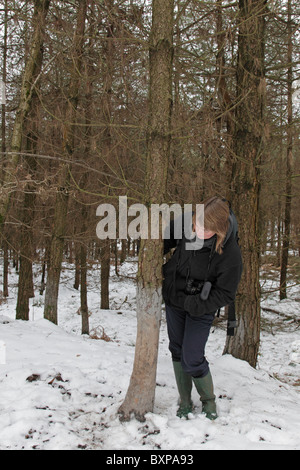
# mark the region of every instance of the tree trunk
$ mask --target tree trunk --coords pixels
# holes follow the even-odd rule
[[[288,78],[287,82],[288,88],[288,110],[287,149],[286,172],[286,187],[285,206],[284,229],[282,248],[281,267],[280,290],[280,300],[283,300],[287,298],[287,275],[289,252],[290,243],[291,223],[292,201],[292,184],[293,162],[293,84],[293,68],[292,64],[293,56],[293,48],[292,37],[293,33],[292,20],[292,11],[291,0],[288,0],[288,56],[287,61],[289,65],[288,70]]]
[[[104,69],[103,72],[103,86],[102,109],[102,117],[104,125],[101,139],[103,159],[104,162],[108,162],[112,158],[113,140],[111,128],[112,120],[112,95],[114,64],[114,40],[116,27],[114,15],[112,13],[114,10],[114,0],[107,0],[106,39],[103,50],[104,51],[103,58]],[[101,242],[100,260],[101,258],[101,290],[100,309],[109,309],[109,289],[110,267],[110,258],[111,244],[109,239]],[[109,185],[109,178],[107,178],[107,185]]]
[[[110,253],[111,245],[110,240],[102,240],[101,243],[101,250],[100,254],[101,264],[101,301],[100,308],[107,310],[109,309],[109,289],[110,267]]]
[[[33,271],[32,267],[33,261],[33,227],[35,212],[36,190],[34,179],[36,175],[37,162],[35,157],[38,137],[38,113],[39,101],[35,93],[31,114],[33,120],[28,125],[32,128],[27,135],[26,152],[32,156],[26,157],[26,162],[24,162],[24,166],[27,170],[31,180],[26,185],[21,217],[20,260],[18,295],[16,311],[16,319],[29,321],[29,300],[34,297],[33,276]]]
[[[31,107],[34,90],[40,75],[41,60],[41,56],[43,52],[44,33],[46,18],[49,8],[50,0],[34,0],[33,28],[33,34],[30,52],[25,67],[20,95],[20,99],[14,124],[11,141],[11,145],[12,155],[10,159],[10,163],[6,166],[4,177],[4,182],[10,181],[14,176],[15,172],[20,160],[20,154],[22,146],[23,129]],[[12,192],[5,196],[2,204],[1,219],[2,224],[1,229],[2,230],[10,204]]]
[[[232,196],[233,206],[238,216],[240,227],[240,242],[243,255],[244,271],[237,298],[237,309],[239,320],[239,326],[234,338],[228,338],[224,351],[240,359],[248,361],[251,366],[256,367],[260,340],[260,295],[259,272],[260,248],[259,221],[260,168],[264,146],[264,118],[265,96],[264,60],[265,0],[239,0],[240,13],[237,76],[237,92],[236,125],[234,135],[235,159],[233,166],[232,185]]]
[[[5,167],[6,165],[6,105],[5,101],[2,105],[1,137],[2,140],[1,145],[2,156],[1,175],[1,184],[3,184]],[[6,238],[6,234],[4,231],[2,239],[3,259],[3,295],[5,298],[9,296],[8,287],[8,266],[8,244]],[[6,87],[7,75],[7,48],[8,26],[8,2],[9,1],[5,0],[5,15],[3,50],[3,86]]]
[[[88,309],[87,286],[87,248],[84,241],[81,246],[81,288],[80,292],[81,296],[81,307],[82,329],[82,334],[86,334],[89,335],[89,324]]]
[[[121,266],[126,260],[127,254],[128,243],[128,240],[122,240],[121,243],[121,251],[120,262]],[[116,242],[116,259],[118,259],[118,247]]]
[[[80,281],[81,273],[80,275],[81,255],[81,248],[80,243],[79,241],[75,241],[75,272],[74,289],[79,290],[80,285]]]
[[[145,203],[149,209],[152,203],[159,204],[165,202],[165,198],[167,183],[168,165],[170,154],[171,132],[172,97],[173,34],[174,12],[174,0],[153,0],[152,7],[152,27],[150,39],[150,104],[148,134],[148,150],[145,181]],[[162,300],[161,291],[162,277],[163,243],[162,239],[157,240],[149,238],[141,242],[139,254],[139,268],[137,280],[137,335],[134,365],[130,383],[125,400],[119,410],[121,420],[129,420],[133,414],[138,420],[143,421],[146,413],[153,412],[155,395],[157,363]]]
[[[37,92],[38,84],[36,84],[31,91],[31,98],[26,115],[22,124],[22,128],[26,131],[26,139],[25,150],[28,156],[24,157],[16,154],[17,161],[21,160],[24,168],[29,176],[29,180],[25,187],[23,206],[21,210],[21,224],[20,257],[20,263],[18,293],[16,312],[16,319],[29,321],[29,300],[34,297],[33,272],[32,268],[33,260],[33,225],[35,212],[36,190],[35,182],[37,163],[35,156],[37,149],[39,113],[39,107],[40,105]],[[43,54],[43,47],[39,52],[36,56],[36,62],[34,65],[34,73],[31,78],[34,83],[42,70]],[[36,12],[37,18],[45,17],[46,12],[42,9],[39,13]]]
[[[42,274],[40,290],[40,295],[43,295],[44,293],[46,282],[46,272],[49,261],[49,244],[47,239],[46,241],[45,253],[44,256],[42,266]]]
[[[94,111],[93,102],[93,58],[94,36],[94,22],[95,6],[94,1],[90,1],[91,14],[91,22],[88,33],[89,37],[88,52],[88,57],[86,67],[86,82],[85,107],[85,119],[86,129],[84,137],[84,153],[86,160],[90,156],[91,150],[92,129],[91,124]],[[87,277],[88,270],[87,267],[88,245],[87,236],[88,232],[87,230],[88,224],[87,220],[88,216],[88,207],[83,200],[83,204],[81,212],[81,232],[82,236],[81,247],[81,264],[80,268],[81,274],[81,306],[82,328],[82,334],[86,334],[89,335],[89,323],[88,300]],[[84,190],[88,186],[90,172],[85,171],[82,177],[81,186]]]
[[[234,120],[230,109],[233,105],[226,81],[226,62],[225,58],[226,44],[226,30],[224,30],[223,17],[223,0],[216,0],[216,39],[218,50],[216,57],[216,67],[217,71],[216,88],[218,95],[218,101],[221,112],[221,117],[217,123],[219,135],[220,149],[218,156],[220,160],[223,145],[222,141],[223,139],[222,135],[224,122],[226,123],[226,129],[227,133],[226,135],[225,158],[226,156],[224,168],[219,168],[220,182],[220,186],[222,186],[222,177],[224,180],[224,173],[227,186],[231,185],[229,179],[231,175],[232,167],[232,141],[234,129]]]
[[[2,154],[1,159],[1,184],[3,183],[4,177],[4,171],[6,163],[6,105],[5,100],[2,104],[1,115],[2,113],[1,128],[1,140],[2,138],[1,147]],[[5,0],[5,4],[4,9],[5,7],[4,27],[3,50],[3,71],[2,78],[4,89],[6,88],[7,74],[7,48],[8,26],[8,4],[7,0]]]
[[[78,8],[76,31],[74,37],[72,56],[74,65],[71,77],[67,109],[63,133],[64,137],[63,148],[64,158],[67,162],[62,165],[60,169],[56,201],[54,222],[50,252],[50,258],[45,299],[44,317],[57,325],[57,307],[61,269],[61,265],[63,260],[63,253],[65,238],[65,232],[68,208],[71,164],[74,150],[74,134],[76,126],[76,114],[79,96],[80,76],[84,39],[85,23],[87,7],[87,0],[80,0]]]

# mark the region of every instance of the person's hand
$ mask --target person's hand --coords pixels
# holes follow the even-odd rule
[[[190,295],[186,295],[186,297],[184,303],[184,310],[192,316],[197,317],[203,316],[204,314],[204,312],[199,308],[199,304],[197,304],[196,300],[196,296]]]

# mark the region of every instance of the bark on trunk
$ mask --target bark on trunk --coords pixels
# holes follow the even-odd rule
[[[85,118],[86,130],[84,138],[85,145],[84,148],[84,153],[86,160],[90,156],[91,150],[92,129],[91,124],[94,111],[93,102],[93,64],[94,32],[94,23],[93,19],[95,14],[95,6],[94,1],[90,1],[91,17],[91,22],[88,33],[89,37],[88,52],[89,57],[86,66],[86,83],[87,81],[85,100]],[[88,206],[83,202],[81,213],[82,220],[81,223],[81,232],[82,236],[81,247],[81,264],[80,268],[81,274],[81,306],[82,328],[82,334],[89,334],[90,329],[89,324],[88,298],[87,279],[88,270],[87,266],[88,250],[88,242],[87,238],[88,234]],[[90,173],[86,171],[85,172],[82,177],[81,184],[83,190],[88,186]]]
[[[89,324],[88,309],[87,286],[87,248],[85,244],[86,243],[82,243],[81,248],[81,270],[80,268],[81,276],[81,288],[80,292],[81,298],[81,306],[82,330],[82,334],[86,334],[89,335]]]
[[[57,307],[61,269],[61,265],[63,260],[63,252],[65,240],[65,233],[68,209],[70,178],[70,171],[74,149],[74,134],[76,126],[76,114],[79,96],[80,76],[84,39],[85,23],[87,7],[87,0],[81,0],[78,7],[77,23],[72,52],[74,65],[70,82],[70,90],[68,99],[67,110],[63,133],[64,137],[63,148],[64,158],[67,162],[62,165],[60,170],[55,209],[54,225],[53,229],[50,252],[50,258],[45,299],[44,317],[57,325]]]
[[[160,204],[164,202],[166,190],[171,137],[172,87],[173,43],[174,0],[153,0],[152,7],[152,28],[150,40],[150,104],[148,138],[148,150],[145,186],[145,202],[149,208],[152,203]],[[139,257],[139,269],[137,283],[137,336],[134,365],[130,383],[125,400],[119,410],[121,420],[129,420],[132,415],[142,422],[145,418],[145,413],[153,412],[155,395],[157,362],[162,300],[161,293],[162,276],[163,246],[162,240],[153,240],[149,238],[141,242]]]
[[[2,138],[1,147],[2,154],[1,159],[1,184],[3,183],[4,175],[4,171],[6,164],[6,105],[5,101],[2,105],[1,114],[2,114],[1,129],[1,140]],[[4,8],[5,12],[4,22],[4,27],[3,50],[3,72],[2,76],[3,86],[6,87],[7,75],[7,48],[8,26],[8,4],[7,0],[5,0],[5,4]]]
[[[20,260],[19,282],[18,289],[18,294],[16,310],[16,319],[29,321],[29,300],[34,297],[33,271],[32,267],[33,263],[33,226],[35,214],[36,189],[34,181],[36,174],[37,162],[35,157],[38,138],[38,111],[39,103],[36,94],[33,101],[33,109],[31,113],[34,122],[28,124],[33,128],[27,135],[26,153],[33,155],[25,159],[24,166],[30,175],[31,181],[26,185],[21,217],[21,221]]]
[[[114,12],[114,0],[108,0],[107,4],[106,33],[106,41],[103,50],[103,62],[104,66],[103,73],[103,83],[102,112],[102,117],[104,125],[102,135],[102,146],[103,162],[109,162],[113,157],[113,139],[111,127],[112,121],[112,97],[113,87],[114,65],[114,42],[115,32],[117,29],[114,16],[111,12]],[[109,289],[110,267],[110,258],[111,244],[109,240],[101,241],[101,250],[100,254],[101,264],[101,294],[100,305],[101,309],[109,309]],[[107,178],[107,183],[109,186],[109,178]]]
[[[1,134],[2,141],[1,144],[2,157],[1,174],[1,184],[3,184],[4,178],[4,173],[7,162],[6,161],[6,104],[2,102],[2,111]],[[9,269],[8,252],[8,245],[5,232],[3,232],[2,242],[3,256],[3,295],[5,298],[9,296],[8,285],[8,273]],[[9,1],[5,0],[5,16],[3,48],[3,86],[6,87],[7,75],[7,48],[8,26],[8,2]]]
[[[4,177],[4,183],[13,179],[20,160],[20,154],[22,146],[22,140],[24,127],[26,120],[31,108],[34,90],[40,76],[41,58],[43,51],[44,33],[46,18],[49,8],[50,0],[35,0],[34,4],[33,25],[33,33],[30,52],[25,67],[21,89],[20,98],[13,129],[11,141],[11,145],[12,155],[9,163],[6,167]],[[2,231],[13,193],[9,193],[2,202],[1,217],[1,231]]]
[[[291,226],[292,198],[292,184],[293,162],[293,84],[293,68],[292,64],[293,58],[293,46],[292,37],[293,33],[292,20],[292,11],[291,0],[288,0],[288,56],[287,60],[289,65],[288,70],[288,79],[287,83],[288,87],[288,121],[287,138],[288,142],[287,149],[286,172],[286,193],[285,206],[284,229],[282,249],[281,268],[280,291],[280,300],[283,300],[287,298],[287,274],[290,242]]]
[[[38,85],[36,83],[31,92],[31,100],[28,106],[28,112],[22,125],[26,131],[26,137],[25,150],[28,156],[24,157],[18,156],[18,161],[21,160],[24,168],[30,177],[28,182],[25,187],[24,201],[21,213],[21,224],[20,257],[20,266],[19,277],[18,294],[16,310],[16,319],[29,320],[29,300],[34,297],[33,272],[32,268],[33,260],[33,227],[35,212],[36,190],[35,180],[36,174],[37,162],[34,156],[37,152],[39,117],[39,110],[40,104],[37,91]],[[43,47],[36,56],[36,60],[34,74],[31,79],[35,82],[42,69],[43,55]],[[45,17],[46,12],[42,9],[39,13],[36,12],[37,18]]]
[[[259,272],[260,247],[259,224],[260,165],[264,148],[264,116],[265,94],[264,59],[264,20],[266,0],[240,0],[238,61],[237,72],[237,98],[239,102],[237,106],[236,117],[236,126],[234,134],[235,160],[233,167],[232,199],[234,208],[238,216],[240,227],[240,242],[243,255],[244,271],[237,298],[237,310],[239,318],[239,326],[234,338],[228,338],[224,351],[240,359],[248,361],[251,366],[256,367],[260,340],[260,295]]]
[[[217,123],[217,127],[219,132],[220,149],[219,156],[222,154],[223,138],[221,134],[223,130],[224,121],[226,124],[226,145],[225,154],[226,158],[224,168],[220,168],[218,169],[220,176],[220,186],[221,184],[221,179],[225,176],[228,187],[230,184],[230,180],[232,168],[232,141],[234,129],[234,118],[230,109],[232,106],[232,99],[229,92],[226,80],[226,62],[225,58],[226,44],[226,30],[224,30],[223,18],[223,14],[222,10],[223,6],[223,0],[216,0],[216,38],[218,49],[216,57],[217,77],[216,86],[221,113],[221,117]]]
[[[111,245],[110,240],[106,240],[101,242],[101,253],[100,257],[101,261],[101,301],[100,308],[107,310],[109,309],[109,289],[110,267],[110,253]]]

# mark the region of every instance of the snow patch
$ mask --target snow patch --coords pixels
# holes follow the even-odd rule
[[[193,398],[196,408],[190,420],[180,420],[176,415],[178,396],[170,357],[164,311],[161,328],[155,408],[153,413],[148,414],[144,423],[133,420],[127,424],[119,421],[117,412],[126,395],[133,366],[136,335],[135,282],[121,274],[133,273],[136,265],[127,261],[120,269],[121,278],[111,275],[111,311],[99,310],[99,294],[98,290],[99,270],[93,270],[89,276],[90,329],[102,327],[110,341],[94,340],[80,334],[81,320],[77,313],[80,303],[80,293],[73,289],[72,270],[63,272],[59,301],[59,327],[43,319],[43,298],[37,293],[32,303],[29,322],[15,321],[16,289],[11,289],[10,298],[0,305],[0,341],[6,345],[5,363],[0,366],[0,450],[26,449],[63,450],[87,449],[112,450],[241,450],[300,449],[299,385],[300,357],[300,331],[288,318],[286,328],[280,331],[277,327],[278,315],[267,311],[264,317],[271,325],[269,330],[263,330],[258,368],[254,370],[248,363],[222,354],[226,332],[223,328],[214,328],[207,344],[207,354],[215,384],[219,418],[214,422],[208,421],[201,413],[201,404],[194,388]],[[276,303],[276,310],[295,315],[295,300]],[[268,308],[275,308],[275,299],[262,304]],[[11,273],[12,285],[17,285],[15,275]]]

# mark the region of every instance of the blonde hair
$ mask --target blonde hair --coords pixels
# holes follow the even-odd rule
[[[228,202],[220,197],[215,196],[207,199],[202,203],[204,206],[204,226],[205,230],[212,231],[217,235],[216,252],[222,255],[223,251],[223,245],[226,238],[227,233],[229,229],[229,224],[230,210]],[[193,225],[195,230],[196,217],[196,213],[193,218]]]

